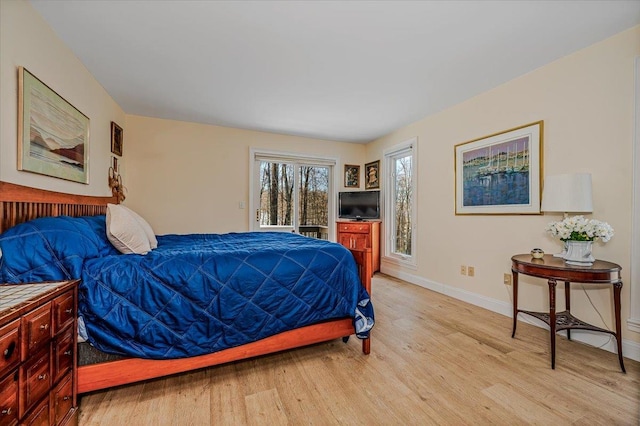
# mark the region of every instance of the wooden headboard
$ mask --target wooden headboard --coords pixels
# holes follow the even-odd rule
[[[107,203],[118,204],[117,197],[107,197],[89,196],[69,194],[33,188],[5,182],[0,182],[0,233],[9,228],[23,222],[41,217],[58,216],[64,215],[73,217],[105,214]]]

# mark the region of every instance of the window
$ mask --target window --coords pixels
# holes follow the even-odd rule
[[[415,266],[416,255],[415,251],[416,207],[415,203],[416,183],[416,176],[415,163],[417,139],[414,138],[390,149],[385,152],[386,177],[388,192],[386,199],[385,227],[388,235],[387,243],[385,247],[385,256],[398,262]]]
[[[635,110],[636,114],[635,127],[633,170],[632,225],[631,258],[630,272],[631,278],[630,299],[630,317],[627,321],[628,328],[633,331],[640,332],[640,194],[640,97],[640,56],[635,59],[635,83],[636,87],[635,94]]]
[[[252,207],[255,211],[253,230],[260,231],[272,231],[295,232],[314,238],[329,239],[329,224],[333,219],[333,201],[332,178],[335,160],[274,153],[253,152]]]

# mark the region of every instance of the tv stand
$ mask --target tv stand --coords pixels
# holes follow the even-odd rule
[[[355,219],[352,221],[337,221],[337,242],[350,249],[361,249],[370,248],[372,259],[372,273],[380,270],[380,221],[366,221],[362,219]]]

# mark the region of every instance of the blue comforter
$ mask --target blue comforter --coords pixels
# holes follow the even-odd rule
[[[104,235],[104,216],[80,218],[45,218],[19,225],[0,235],[0,247],[3,253],[0,263],[0,282],[23,282],[83,278],[79,290],[79,312],[85,323],[88,340],[104,352],[154,359],[176,358],[205,354],[257,340],[288,330],[332,319],[352,317],[358,337],[365,338],[373,324],[373,312],[368,295],[361,285],[353,258],[348,250],[337,244],[286,233],[243,233],[158,236],[158,248],[145,255],[123,255],[114,250]]]

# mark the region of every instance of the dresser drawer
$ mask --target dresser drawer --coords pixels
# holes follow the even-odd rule
[[[49,426],[69,426],[78,424],[77,396],[75,387],[76,363],[75,347],[77,339],[77,287],[79,280],[57,282],[27,283],[16,285],[0,283],[0,426],[20,426],[24,425]]]
[[[73,354],[74,342],[73,335],[74,331],[73,328],[68,328],[66,332],[55,340],[53,347],[53,381],[56,382],[68,371],[73,367]]]
[[[72,374],[68,374],[54,389],[52,393],[52,402],[54,413],[54,425],[60,425],[73,407],[73,401]]]
[[[75,301],[73,292],[68,292],[53,300],[52,308],[53,312],[54,334],[58,333],[67,326],[73,323],[75,316]]]
[[[20,416],[24,415],[27,411],[45,395],[48,394],[52,384],[50,370],[50,349],[47,347],[20,367],[20,382],[21,390],[19,402],[20,410]]]
[[[338,228],[338,232],[361,233],[370,233],[370,225],[363,223],[339,223]]]
[[[15,425],[18,423],[18,376],[17,371],[10,374],[4,379],[0,381],[0,425],[4,426]]]
[[[20,361],[20,320],[18,319],[0,328],[0,377],[4,376],[5,373],[17,365]]]
[[[22,361],[26,360],[26,355],[51,339],[51,303],[46,303],[46,304],[27,314],[22,319]]]
[[[22,421],[21,426],[50,426],[50,398],[45,398],[39,405],[32,410],[26,418]]]

